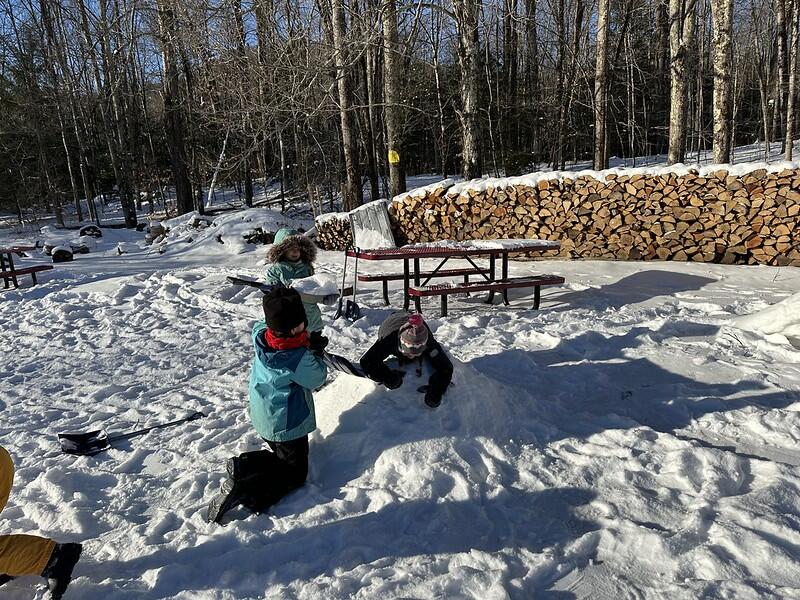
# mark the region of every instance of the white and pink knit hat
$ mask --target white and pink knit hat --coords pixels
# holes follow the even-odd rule
[[[428,340],[428,330],[423,320],[422,315],[416,313],[409,316],[408,321],[399,328],[399,349],[402,354],[409,358],[416,358],[423,354],[426,348]]]

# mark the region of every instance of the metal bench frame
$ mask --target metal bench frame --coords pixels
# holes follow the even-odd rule
[[[463,276],[464,280],[464,284],[470,284],[469,279],[470,275],[480,275],[484,277],[490,273],[490,268],[470,267],[472,268],[444,269],[420,273],[420,277],[425,277],[425,283],[435,277],[448,277]],[[374,274],[366,273],[357,275],[359,281],[368,282],[381,281],[384,302],[385,306],[389,306],[388,285],[388,281],[400,281],[405,279],[405,273],[386,273]]]
[[[19,284],[17,280],[18,277],[24,275],[31,275],[34,286],[37,282],[36,275],[37,272],[53,269],[53,265],[37,265],[20,269],[7,270],[3,269],[0,273],[4,281],[4,289],[10,288],[9,281],[13,282],[14,288],[18,288]]]
[[[538,309],[540,305],[540,289],[542,285],[555,285],[565,283],[564,278],[556,275],[541,275],[510,278],[497,281],[485,281],[460,284],[450,284],[446,283],[430,285],[425,285],[409,287],[409,296],[419,297],[441,295],[441,317],[447,317],[447,295],[466,292],[490,291],[490,295],[485,303],[492,303],[494,292],[517,288],[534,287],[534,309]],[[507,295],[503,293],[503,301],[505,305],[509,305]]]

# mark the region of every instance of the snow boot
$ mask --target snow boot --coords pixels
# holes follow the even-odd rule
[[[230,457],[226,462],[226,471],[230,479],[234,481],[238,481],[244,478],[242,471],[242,461],[240,457]]]
[[[67,588],[71,580],[73,570],[79,559],[82,549],[82,545],[78,543],[66,543],[64,544],[56,544],[52,554],[42,574],[48,581],[48,586],[52,600],[60,600]]]
[[[222,485],[220,493],[210,502],[207,514],[207,522],[212,523],[220,523],[224,514],[235,507],[240,504],[243,499],[243,487],[240,482],[228,479]]]

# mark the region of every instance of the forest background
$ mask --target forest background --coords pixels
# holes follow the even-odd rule
[[[664,154],[668,163],[688,162],[710,150],[716,163],[731,163],[734,145],[758,143],[782,142],[789,161],[795,136],[800,0],[210,0],[0,0],[0,208],[17,214],[46,209],[62,219],[62,206],[73,203],[78,220],[97,219],[97,197],[112,195],[121,200],[126,226],[133,227],[144,202],[182,213],[204,209],[216,186],[234,186],[247,206],[252,205],[254,182],[280,182],[283,198],[341,199],[344,209],[405,191],[405,176],[420,173],[458,174],[466,178],[519,174],[539,168],[563,169],[570,162],[591,161],[595,169],[607,168],[610,156],[631,158]]]

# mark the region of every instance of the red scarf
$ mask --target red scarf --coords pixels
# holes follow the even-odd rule
[[[265,340],[270,347],[276,350],[289,350],[304,347],[309,347],[310,343],[308,332],[304,330],[298,334],[292,337],[280,337],[274,334],[272,330],[268,328],[265,333]]]

